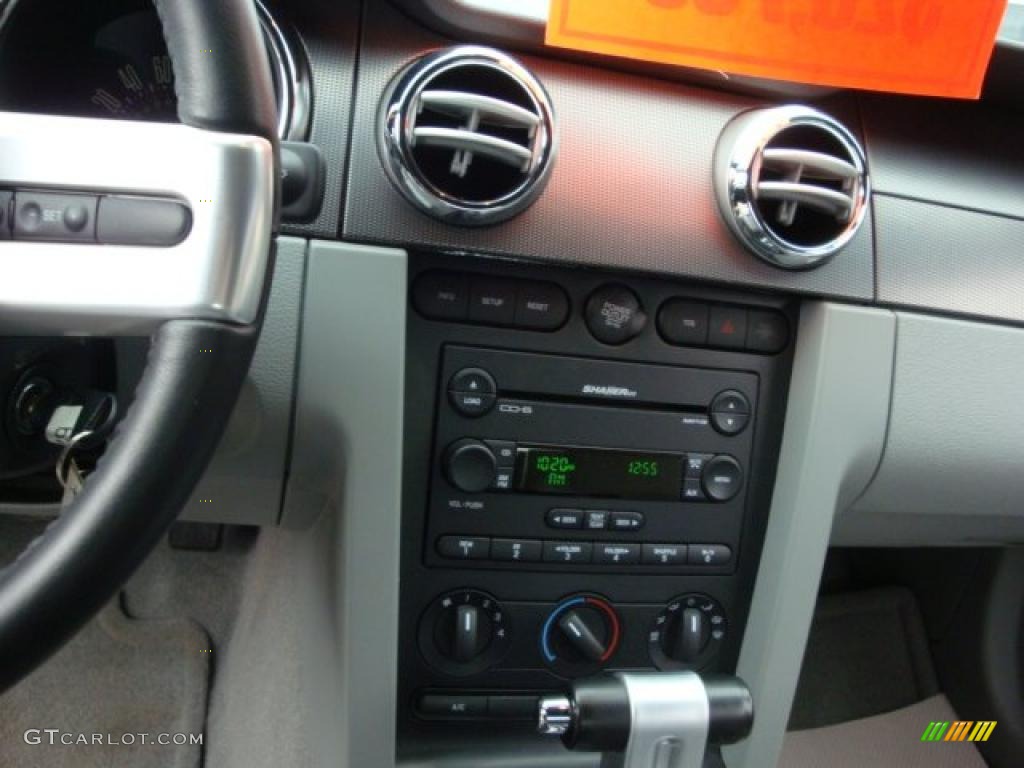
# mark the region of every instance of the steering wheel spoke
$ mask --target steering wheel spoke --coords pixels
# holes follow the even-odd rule
[[[180,124],[149,123],[0,112],[0,191],[14,193],[13,203],[0,219],[0,334],[146,334],[165,321],[177,318],[202,319],[249,325],[257,319],[267,269],[274,218],[275,159],[272,142],[257,136],[207,130]],[[145,222],[139,219],[148,212],[170,214],[170,227],[181,226],[176,236],[147,236]]]

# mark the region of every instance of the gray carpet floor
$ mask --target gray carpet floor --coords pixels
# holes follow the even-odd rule
[[[790,733],[786,736],[777,768],[985,768],[986,764],[975,746],[969,742],[944,742],[926,743],[919,741],[924,730],[931,721],[955,721],[959,719],[945,696],[939,694],[899,710],[842,724]]]
[[[817,728],[890,712],[912,705],[938,693],[938,685],[917,603],[909,590],[894,587],[821,596],[816,610],[789,723],[789,730]]]
[[[192,733],[202,738],[206,713],[210,639],[198,624],[188,619],[130,620],[114,602],[41,668],[0,697],[0,765],[9,768],[111,768],[197,768],[202,764],[203,746],[188,739]],[[176,744],[174,734],[186,734],[185,744]],[[46,734],[45,729],[57,729],[58,734]],[[167,744],[157,743],[165,733]],[[140,734],[147,734],[145,745]]]

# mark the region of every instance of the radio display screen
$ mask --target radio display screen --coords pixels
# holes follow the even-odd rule
[[[545,446],[525,446],[519,445],[517,460],[518,466],[516,488],[519,492],[615,498],[680,501],[684,467],[682,454],[581,447]]]

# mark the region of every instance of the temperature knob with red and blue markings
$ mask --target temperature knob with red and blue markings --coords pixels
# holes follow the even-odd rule
[[[621,637],[621,626],[619,618],[611,604],[603,598],[591,595],[578,595],[563,600],[550,613],[543,626],[540,641],[542,657],[554,672],[564,677],[576,677],[593,673],[606,666],[618,649]]]

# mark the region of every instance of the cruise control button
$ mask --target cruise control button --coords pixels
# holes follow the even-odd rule
[[[630,564],[638,562],[640,558],[641,548],[638,543],[596,543],[594,559],[595,563],[618,564]]]
[[[628,511],[616,511],[611,514],[610,528],[615,531],[626,532],[639,530],[644,526],[645,520],[643,513]]]
[[[609,519],[609,512],[601,510],[586,510],[586,517],[584,527],[588,530],[603,530],[607,527]]]
[[[418,710],[423,716],[455,719],[477,717],[483,717],[487,715],[488,697],[484,695],[425,694],[420,697],[418,704]]]
[[[642,563],[658,565],[682,565],[686,563],[687,555],[687,545],[681,544],[642,544]]]
[[[746,342],[746,348],[751,351],[772,354],[780,352],[787,345],[789,333],[788,324],[785,316],[778,312],[772,311],[751,310],[749,314],[749,321]]]
[[[671,299],[663,304],[659,311],[657,321],[660,334],[670,344],[686,346],[702,346],[707,344],[708,333],[709,307],[706,303],[677,299]]]
[[[589,542],[569,542],[547,541],[544,544],[543,558],[545,562],[568,563],[588,563],[592,560],[593,545]]]
[[[453,273],[432,271],[421,275],[416,281],[413,291],[413,303],[417,310],[425,316],[432,319],[465,320],[467,316],[469,295],[468,280],[465,276]]]
[[[542,552],[542,542],[538,540],[510,539],[495,538],[491,544],[491,559],[498,561],[523,562],[533,562],[541,560]]]
[[[555,508],[549,510],[546,516],[546,522],[549,527],[557,529],[579,529],[583,527],[584,523],[584,511],[577,509]]]
[[[688,548],[688,563],[692,565],[701,565],[718,566],[727,564],[731,559],[731,551],[729,547],[721,544],[690,544]]]
[[[454,536],[441,536],[437,544],[437,551],[443,557],[451,559],[472,560],[483,560],[488,558],[490,546],[490,539],[486,537]]]
[[[14,210],[13,235],[15,239],[24,240],[72,241],[95,241],[95,216],[98,198],[87,195],[17,191],[14,196]]]
[[[639,334],[646,324],[646,317],[641,302],[635,293],[625,286],[612,284],[603,286],[594,292],[587,301],[584,313],[586,324],[591,333],[598,341],[611,345],[621,345]]]
[[[720,433],[727,436],[734,436],[742,432],[746,427],[749,422],[750,416],[746,413],[739,413],[717,412],[711,412],[710,420],[713,427]]]
[[[746,309],[727,306],[713,306],[710,311],[708,344],[712,346],[733,349],[743,349],[746,341],[748,318],[748,313]]]
[[[569,301],[564,291],[559,286],[552,283],[526,281],[519,283],[514,316],[514,322],[517,327],[536,330],[556,330],[564,324],[569,312]]]
[[[468,316],[470,321],[495,325],[512,325],[515,317],[516,287],[513,281],[477,278],[471,280],[470,287],[469,310]]]
[[[11,227],[9,211],[13,197],[13,193],[9,191],[0,190],[0,240],[10,239],[11,235]]]
[[[742,484],[743,472],[738,462],[733,457],[725,455],[719,455],[710,460],[705,467],[702,477],[703,488],[708,497],[714,501],[723,502],[733,499],[739,492]]]

